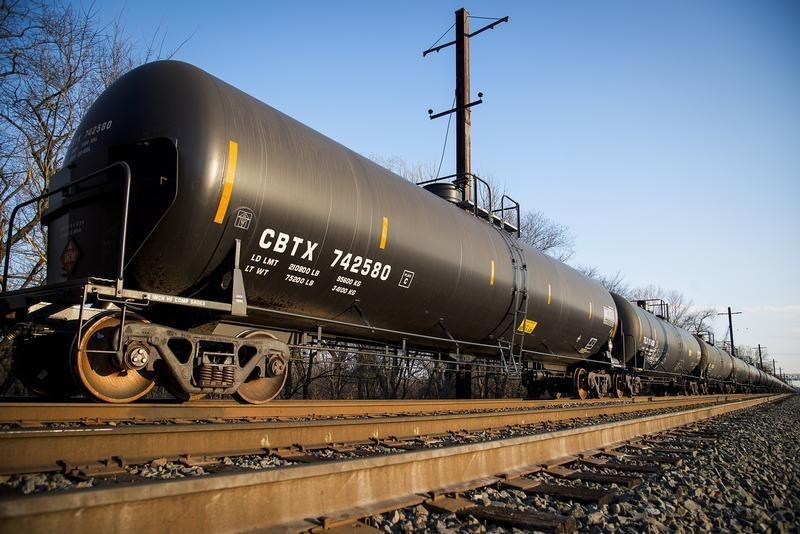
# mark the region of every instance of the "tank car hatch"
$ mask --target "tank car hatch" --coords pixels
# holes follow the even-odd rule
[[[436,182],[422,186],[428,191],[451,203],[458,205],[461,201],[461,191],[454,183],[448,182]]]

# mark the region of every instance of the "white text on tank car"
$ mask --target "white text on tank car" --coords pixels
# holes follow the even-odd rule
[[[265,250],[272,250],[276,253],[284,253],[288,251],[289,255],[295,257],[301,245],[305,243],[305,250],[299,258],[303,260],[313,261],[313,254],[319,243],[308,240],[301,237],[293,236],[267,228],[262,232],[259,243],[260,247]]]

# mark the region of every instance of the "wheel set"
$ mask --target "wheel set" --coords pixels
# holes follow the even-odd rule
[[[110,403],[130,403],[150,394],[158,384],[180,401],[194,401],[223,390],[245,403],[262,404],[274,399],[282,390],[288,377],[288,362],[283,353],[267,353],[261,361],[236,369],[235,348],[223,365],[198,365],[194,371],[198,384],[195,388],[185,387],[187,378],[183,376],[183,383],[164,358],[159,358],[158,350],[144,341],[130,340],[120,349],[123,325],[121,312],[102,312],[85,322],[71,334],[63,333],[34,336],[22,343],[26,349],[15,354],[13,362],[14,373],[28,390],[39,396],[56,399],[69,397],[81,389],[97,400]],[[237,338],[244,340],[276,340],[272,334],[258,329],[241,333]],[[124,327],[149,325],[148,321],[132,313],[126,313]],[[183,355],[191,375],[193,362],[196,358],[195,351],[190,351]],[[225,383],[214,382],[218,375],[224,375]],[[254,354],[248,353],[248,359],[252,359]],[[63,378],[72,376],[72,381]]]

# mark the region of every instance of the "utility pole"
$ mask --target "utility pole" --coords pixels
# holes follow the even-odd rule
[[[455,40],[439,46],[435,46],[423,52],[423,57],[432,52],[437,52],[451,45],[455,45],[456,79],[455,102],[455,108],[450,110],[434,114],[432,109],[428,111],[431,120],[456,112],[456,182],[461,190],[461,197],[462,205],[466,206],[472,196],[471,149],[471,107],[482,103],[482,93],[478,93],[479,100],[470,103],[470,38],[509,20],[507,16],[496,20],[474,32],[470,34],[469,15],[466,9],[460,8],[455,13]]]
[[[759,343],[758,345],[758,352],[760,367],[763,370],[762,348],[762,347]]]
[[[463,180],[463,192],[462,201],[467,202],[471,197],[471,112],[468,106],[470,98],[470,68],[469,15],[465,8],[455,11],[456,48],[456,172],[458,180]]]
[[[730,341],[731,345],[731,355],[736,356],[733,334],[732,319],[732,315],[743,313],[741,312],[732,312],[731,307],[727,307],[727,314],[729,322]],[[723,312],[716,315],[725,315]]]
[[[776,374],[775,359],[773,359],[773,375],[775,376]]]
[[[482,103],[483,94],[479,92],[477,101],[470,102],[470,38],[509,20],[507,16],[496,20],[470,34],[469,15],[466,9],[460,8],[455,13],[455,40],[436,46],[436,44],[422,53],[423,58],[428,54],[455,45],[456,78],[455,99],[455,108],[434,114],[432,109],[428,109],[429,119],[433,119],[456,113],[456,173],[454,183],[461,193],[461,208],[468,208],[472,195],[471,150],[471,107]],[[472,383],[471,365],[465,365],[463,370],[456,372],[456,394],[458,398],[471,398]],[[474,208],[477,208],[477,194]]]

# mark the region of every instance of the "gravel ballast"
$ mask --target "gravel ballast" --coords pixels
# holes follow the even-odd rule
[[[800,473],[796,461],[800,454],[800,397],[794,396],[782,402],[753,408],[693,425],[699,432],[694,454],[681,456],[676,464],[664,464],[662,473],[642,475],[643,484],[633,489],[557,479],[541,473],[531,477],[549,484],[577,485],[614,491],[617,497],[608,505],[598,506],[559,501],[547,495],[530,495],[520,490],[485,487],[467,492],[464,496],[480,506],[507,507],[527,512],[547,512],[573,517],[580,532],[797,532],[800,521]],[[422,505],[371,517],[366,522],[386,532],[520,532],[469,518],[432,512]],[[0,476],[0,493],[26,494],[94,487],[112,481],[50,474]],[[133,483],[134,479],[159,480],[207,475],[221,467],[187,466],[161,458],[142,465],[128,467],[120,482]],[[221,469],[243,470],[280,468],[292,463],[270,455],[255,455],[222,459]],[[312,454],[326,460],[341,459],[366,455],[403,453],[401,449],[379,445],[369,445],[347,453],[324,450]],[[469,437],[446,436],[427,445],[434,447],[519,435],[521,429],[510,429],[483,436],[479,432]],[[537,424],[533,433],[586,425],[586,421]],[[612,474],[613,470],[585,465],[580,469]],[[633,456],[650,453],[629,448],[622,450]],[[616,420],[609,417],[600,422]]]
[[[615,486],[557,480],[543,474],[530,476],[548,483],[579,485],[613,490],[618,496],[611,504],[599,506],[558,501],[547,495],[528,495],[521,491],[488,487],[467,492],[464,496],[479,505],[511,507],[518,510],[556,513],[573,517],[579,532],[621,532],[628,533],[651,532],[800,532],[800,471],[800,396],[794,396],[785,401],[715,418],[696,425],[700,436],[718,436],[715,440],[707,437],[699,441],[695,455],[685,455],[677,465],[663,465],[662,474],[643,475],[643,484],[631,490]],[[371,517],[367,523],[386,532],[414,532],[431,531],[447,533],[516,532],[521,530],[483,524],[473,518],[463,520],[452,514],[433,513],[419,506]]]

